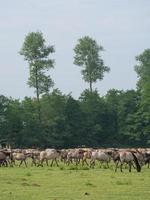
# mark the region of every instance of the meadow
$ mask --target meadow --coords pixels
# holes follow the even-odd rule
[[[137,173],[134,169],[130,174],[126,168],[122,174],[119,170],[115,174],[113,165],[108,170],[104,167],[101,168],[97,165],[95,169],[89,169],[88,167],[74,166],[73,165],[67,166],[60,164],[59,168],[55,166],[51,167],[50,166],[38,167],[33,167],[29,166],[26,169],[24,166],[18,167],[0,167],[0,200],[111,200],[150,200],[150,169],[145,168],[147,167],[142,168],[142,173]]]

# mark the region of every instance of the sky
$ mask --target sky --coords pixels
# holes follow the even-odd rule
[[[55,83],[55,88],[59,88],[63,94],[67,94],[72,93],[73,98],[78,98],[80,95],[89,85],[85,83],[80,72],[81,68],[73,64],[74,51],[73,50],[79,38],[89,36],[96,40],[98,44],[102,45],[105,50],[102,55],[105,65],[109,66],[111,71],[105,74],[104,79],[93,85],[99,91],[100,95],[105,95],[109,89],[115,88],[119,90],[136,89],[137,75],[134,69],[136,62],[135,57],[143,52],[145,49],[150,48],[150,0],[24,0],[12,0],[14,1],[6,0],[4,1],[0,0],[1,4],[0,9],[0,95],[10,96],[18,99],[22,99],[26,96],[34,96],[34,90],[27,85],[29,74],[29,69],[28,64],[19,53],[26,35],[30,32],[42,31],[46,44],[55,45],[55,53],[50,55],[50,58],[55,59],[55,68],[49,71]]]

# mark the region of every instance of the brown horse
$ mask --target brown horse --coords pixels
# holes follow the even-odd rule
[[[87,159],[91,159],[92,151],[93,150],[88,149],[86,150],[85,151],[83,155],[82,164],[83,167],[85,162],[87,166],[89,166],[89,162],[88,164]]]
[[[120,151],[116,152],[116,156],[117,160],[116,164],[115,173],[117,170],[117,168],[120,161],[120,171],[123,172],[122,169],[123,164],[126,163],[128,164],[129,168],[129,172],[131,172],[131,169],[133,165],[133,161],[134,162],[137,172],[140,172],[141,171],[141,167],[137,158],[135,154],[135,152],[123,150],[124,151]]]
[[[83,160],[84,154],[85,151],[82,149],[71,149],[68,151],[66,163],[69,165],[71,163],[73,163],[73,160],[77,166],[80,162],[80,160]]]
[[[144,158],[145,162],[145,166],[147,163],[147,165],[149,169],[150,163],[150,153],[145,153],[145,160]]]
[[[27,167],[26,159],[30,156],[29,154],[19,153],[14,152],[13,154],[12,152],[12,163],[16,164],[15,163],[16,159],[18,161],[20,161],[19,168],[23,163],[23,161],[26,167]]]
[[[9,158],[11,160],[12,159],[12,155],[11,152],[9,152],[5,150],[1,150],[0,153],[0,168],[2,166],[6,166],[7,168],[8,164],[10,164]]]

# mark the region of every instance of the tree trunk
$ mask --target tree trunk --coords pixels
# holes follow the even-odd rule
[[[92,94],[92,81],[90,79],[90,91]]]
[[[40,123],[41,121],[41,109],[39,96],[39,92],[38,79],[38,71],[36,66],[36,93],[38,105],[38,115]]]

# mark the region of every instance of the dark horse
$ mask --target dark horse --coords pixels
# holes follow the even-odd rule
[[[131,172],[131,169],[133,165],[133,161],[134,162],[136,170],[138,171],[136,172],[140,172],[141,171],[141,167],[137,158],[135,154],[135,152],[123,150],[124,151],[119,151],[113,152],[113,157],[116,164],[115,171],[116,173],[119,164],[120,162],[120,171],[123,172],[122,169],[123,164],[126,163],[128,164],[129,168],[129,172]]]
[[[10,161],[6,158],[10,158],[8,159],[12,160],[12,153],[8,151],[2,150],[0,152],[0,168],[2,166],[6,166],[7,167],[9,163],[10,165]]]

